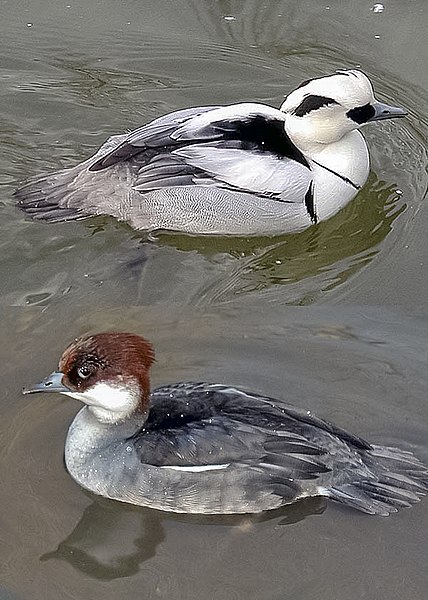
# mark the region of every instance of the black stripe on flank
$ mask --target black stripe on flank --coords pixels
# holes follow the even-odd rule
[[[360,106],[352,109],[347,112],[346,116],[354,121],[359,124],[365,123],[366,122],[375,115],[375,108],[369,103],[365,104],[367,105]]]
[[[222,134],[223,139],[228,140],[237,140],[253,144],[261,151],[270,152],[278,156],[292,159],[309,168],[309,165],[304,156],[291,140],[285,131],[283,121],[272,119],[259,115],[257,115],[233,121],[224,121],[213,124],[213,128],[218,129]]]
[[[313,190],[313,184],[312,181],[305,195],[305,200],[304,200],[306,208],[307,211],[311,219],[311,222],[315,224],[318,222],[318,218],[315,210]]]
[[[362,189],[360,188],[362,187],[356,184],[351,180],[345,176],[314,160],[313,161],[313,162],[322,168],[335,175],[354,188],[354,189],[358,190]]]
[[[316,95],[311,94],[304,98],[303,100],[297,108],[292,111],[295,116],[302,117],[314,110],[316,110],[324,106],[327,106],[333,104],[339,104],[333,99],[328,97]]]

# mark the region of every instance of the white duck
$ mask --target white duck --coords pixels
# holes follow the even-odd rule
[[[369,155],[365,140],[358,130],[367,122],[405,116],[407,111],[375,101],[372,84],[365,74],[355,69],[306,81],[288,95],[279,110],[263,104],[243,103],[226,106],[209,106],[180,110],[157,119],[129,133],[110,137],[94,156],[74,167],[32,180],[15,192],[20,207],[34,218],[53,222],[78,219],[94,215],[110,215],[138,230],[174,230],[193,234],[270,235],[302,230],[335,214],[353,198],[366,181],[369,171]]]

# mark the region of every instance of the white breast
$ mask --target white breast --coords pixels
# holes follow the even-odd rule
[[[319,220],[326,220],[335,214],[342,208],[358,193],[358,189],[365,185],[369,172],[369,153],[363,136],[357,131],[352,131],[337,142],[323,146],[318,144],[316,149],[308,155],[310,165],[314,175],[314,201],[317,215]]]

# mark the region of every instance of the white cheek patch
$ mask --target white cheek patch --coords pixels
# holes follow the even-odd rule
[[[230,462],[226,464],[211,465],[193,466],[162,466],[163,469],[168,469],[185,472],[196,472],[213,471],[218,470],[225,469],[230,466]]]
[[[64,395],[68,396],[74,399],[76,399],[82,402],[87,403],[85,394],[81,394],[83,393],[68,391],[66,392],[64,391],[59,392]]]
[[[130,413],[137,407],[140,397],[139,386],[135,385],[135,391],[126,386],[116,386],[106,383],[101,382],[94,385],[83,392],[66,392],[65,394],[71,397],[79,400],[92,407],[100,408],[113,413]]]

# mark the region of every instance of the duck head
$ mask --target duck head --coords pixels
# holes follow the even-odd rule
[[[77,339],[65,349],[60,359],[58,371],[53,372],[41,382],[25,388],[23,393],[50,392],[58,392],[79,400],[86,404],[98,420],[105,423],[116,423],[139,413],[144,414],[148,408],[150,389],[149,370],[154,360],[154,351],[152,345],[142,337],[129,333],[115,333],[102,333]]]
[[[304,151],[314,146],[330,144],[338,141],[348,133],[370,122],[392,118],[402,117],[407,114],[404,109],[388,105],[375,100],[372,84],[365,74],[357,70],[345,70],[329,76],[304,81],[300,86],[289,94],[280,108],[286,115],[286,131],[296,145]]]

